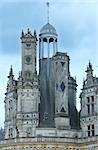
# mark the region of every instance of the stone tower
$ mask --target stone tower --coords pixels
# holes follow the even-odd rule
[[[66,53],[60,53],[58,51],[54,57],[55,63],[55,124],[56,128],[64,129],[69,128],[70,128],[69,118],[68,107],[68,86],[69,70],[69,58]]]
[[[19,74],[19,76],[18,80],[14,80],[13,71],[11,67],[10,73],[8,77],[9,79],[8,83],[6,96],[5,101],[5,107],[6,111],[5,114],[6,118],[5,125],[5,137],[6,139],[18,137],[28,137],[33,136],[34,132],[34,128],[38,126],[39,122],[39,109],[40,97],[39,86],[39,82],[36,69],[36,50],[37,40],[36,33],[34,30],[34,34],[31,33],[28,28],[27,34],[22,31],[21,41],[22,45],[22,70]]]
[[[55,101],[55,69],[53,57],[56,54],[57,50],[57,34],[55,29],[50,23],[46,23],[48,24],[44,25],[40,31],[39,38],[39,64],[40,68],[39,69],[40,87],[41,96],[40,111],[40,126],[49,127],[54,127],[54,119]]]
[[[80,95],[81,101],[81,125],[83,137],[92,137],[96,135],[98,135],[98,118],[97,120],[98,116],[98,78],[93,76],[93,72],[92,65],[89,61],[89,63],[87,67],[86,74],[87,72],[86,80],[84,80],[83,85],[82,91]]]
[[[11,66],[8,78],[7,89],[6,93],[5,94],[5,101],[4,99],[5,107],[5,139],[13,138],[15,137],[16,127],[16,117],[17,111],[16,113],[17,108],[16,110],[17,104],[17,87],[16,89],[17,84],[16,80],[14,78],[12,66]]]
[[[31,31],[28,30],[30,29],[28,29],[26,34],[24,34],[23,30],[22,33],[21,37],[22,49],[22,74],[23,80],[33,80],[34,76],[36,73],[36,47],[37,43],[35,42],[37,42],[36,31],[34,31],[34,35],[32,35]]]

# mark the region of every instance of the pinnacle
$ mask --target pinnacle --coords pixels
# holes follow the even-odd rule
[[[8,77],[14,76],[13,75],[13,69],[11,64],[9,75]]]

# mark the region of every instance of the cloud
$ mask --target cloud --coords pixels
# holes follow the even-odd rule
[[[60,43],[60,47],[68,48],[69,49],[73,49],[79,46],[79,44],[83,45],[84,44],[80,41],[84,41],[84,39],[87,39],[87,35],[88,36],[90,40],[90,36],[92,41],[88,42],[88,45],[92,46],[91,42],[95,39],[94,35],[91,34],[95,34],[95,30],[96,18],[96,11],[95,7],[96,7],[95,3],[89,3],[82,1],[84,0],[78,1],[67,1],[69,2],[62,0],[64,1],[57,1],[59,2],[53,1],[49,1],[51,2],[50,11],[50,22],[56,26],[59,34]],[[10,2],[0,8],[2,8],[1,19],[2,17],[2,22],[1,39],[3,47],[2,49],[7,53],[7,49],[12,52],[14,53],[16,52],[17,54],[18,45],[17,45],[19,37],[20,37],[19,33],[21,33],[22,28],[26,28],[30,27],[32,29],[36,28],[39,33],[40,28],[43,23],[45,23],[47,17],[46,12],[47,12],[45,7],[45,9],[42,8],[46,6],[43,2],[38,4],[38,1],[28,1],[30,2],[25,1],[21,1],[19,2]],[[41,10],[41,15],[39,11],[36,10]],[[6,40],[7,42],[8,43],[4,44]],[[14,51],[12,50],[15,49]]]
[[[70,4],[67,8],[66,4],[64,5],[63,6],[59,14],[58,8],[56,7],[52,10],[55,12],[53,18],[56,25],[58,29],[59,33],[63,33],[59,35],[61,46],[60,46],[61,48],[63,44],[65,48],[77,49],[76,48],[80,45],[78,44],[84,45],[84,44],[80,42],[87,38],[88,37],[93,41],[96,37],[95,38],[96,32],[95,34],[96,30],[96,6],[94,2],[94,4],[86,3],[81,4],[79,3],[73,3],[71,6]],[[90,40],[89,45],[91,45],[91,41]],[[54,20],[56,19],[54,18],[59,18],[59,22],[58,19]]]

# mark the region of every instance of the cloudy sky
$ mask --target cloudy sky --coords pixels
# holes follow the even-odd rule
[[[59,51],[67,52],[71,59],[70,64],[71,75],[77,77],[78,90],[77,92],[78,110],[79,108],[79,93],[82,86],[82,81],[86,76],[85,72],[89,59],[93,63],[94,75],[96,74],[98,76],[98,39],[98,0],[50,0],[50,23],[56,28],[58,35],[58,47]],[[40,30],[43,25],[47,23],[47,15],[46,0],[0,0],[0,126],[3,126],[4,118],[4,104],[3,104],[6,90],[7,78],[9,71],[10,66],[12,63],[14,71],[15,77],[17,79],[19,70],[21,70],[21,46],[20,39],[22,28],[25,32],[29,26],[32,32],[35,28],[39,35]]]

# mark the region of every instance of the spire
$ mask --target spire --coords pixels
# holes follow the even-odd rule
[[[86,72],[87,74],[87,82],[90,83],[93,81],[93,71],[91,62],[89,61]]]
[[[88,68],[90,70],[92,70],[92,65],[89,59],[89,63]]]
[[[12,65],[11,65],[9,74],[8,78],[12,76],[13,78],[13,72]]]
[[[47,23],[49,23],[49,2],[45,3],[47,4]]]
[[[93,72],[92,65],[89,59],[89,64],[88,64],[86,72],[90,72],[88,71]]]

